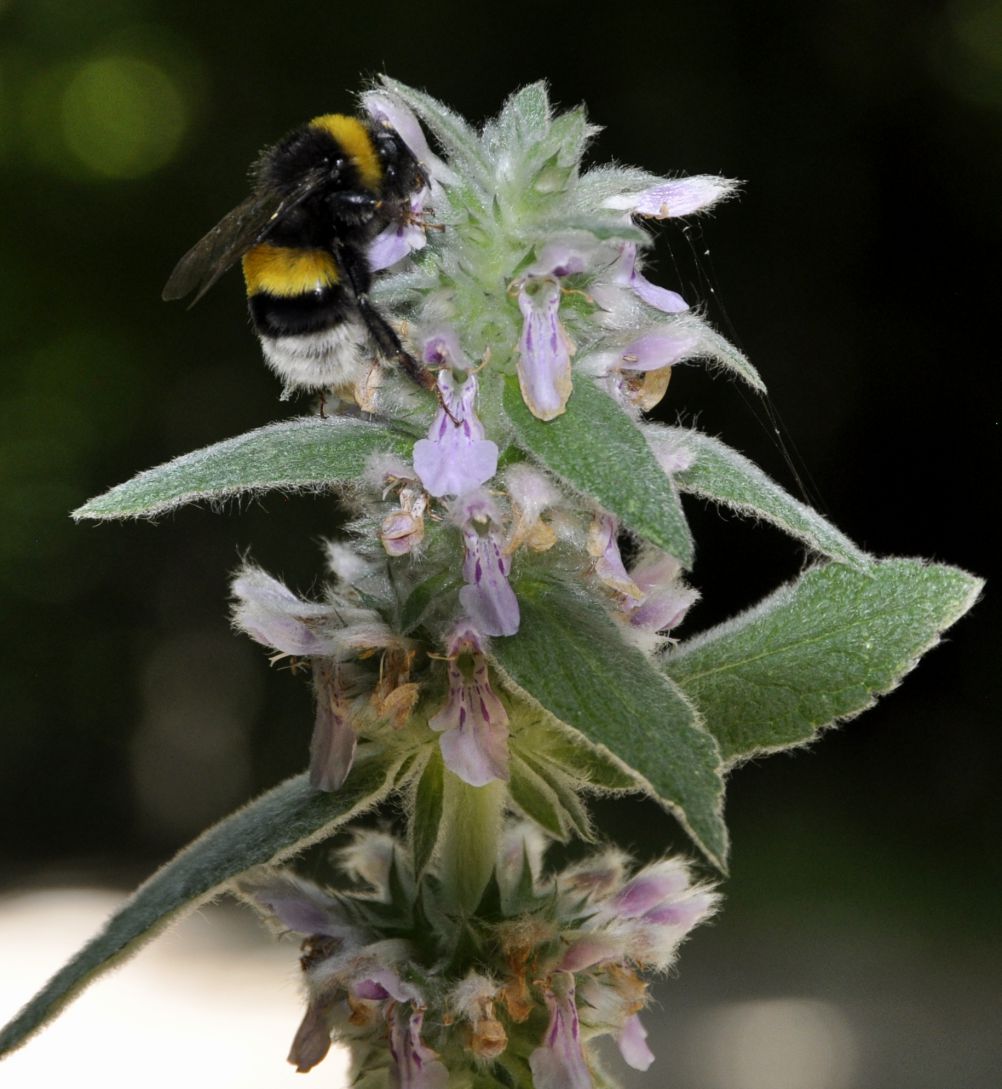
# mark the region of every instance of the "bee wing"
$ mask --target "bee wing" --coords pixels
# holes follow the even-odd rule
[[[274,223],[310,196],[325,180],[324,171],[317,169],[306,174],[293,189],[285,193],[274,190],[261,190],[254,193],[229,213],[181,258],[164,287],[161,297],[166,301],[177,300],[194,291],[195,295],[190,305],[194,305],[242,255],[265,238]]]

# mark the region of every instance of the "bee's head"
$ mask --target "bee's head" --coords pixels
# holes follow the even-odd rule
[[[378,124],[373,136],[374,142],[383,170],[383,181],[384,197],[390,199],[405,199],[428,184],[428,176],[405,142],[393,128],[385,124]]]

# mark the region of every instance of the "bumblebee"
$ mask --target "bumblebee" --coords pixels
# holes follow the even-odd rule
[[[411,199],[427,182],[426,174],[397,132],[380,121],[326,113],[289,132],[281,141],[263,151],[251,170],[254,191],[181,258],[163,290],[164,300],[177,300],[193,292],[196,303],[238,259],[242,261],[251,319],[262,345],[265,360],[290,389],[317,390],[354,383],[362,374],[372,346],[425,388],[434,387],[434,376],[405,351],[395,331],[368,299],[373,275],[366,248],[382,229],[403,223],[411,213]]]

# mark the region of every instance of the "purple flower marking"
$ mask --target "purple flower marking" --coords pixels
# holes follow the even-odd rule
[[[470,373],[458,386],[448,368],[439,372],[438,382],[442,403],[426,438],[415,442],[413,453],[414,469],[428,493],[436,497],[449,495],[460,496],[481,485],[494,476],[497,468],[498,448],[494,442],[485,438],[485,431],[474,411],[477,388],[477,377]]]
[[[559,283],[554,276],[539,277],[529,276],[523,280],[519,290],[518,300],[524,321],[519,346],[517,369],[523,399],[534,416],[545,421],[561,415],[572,392],[571,357],[573,346],[558,319],[561,291]]]
[[[509,636],[517,633],[520,623],[520,612],[517,598],[508,581],[510,559],[505,553],[500,535],[490,524],[483,531],[472,517],[462,527],[465,549],[463,575],[467,584],[460,589],[459,596],[460,604],[478,630],[487,636]]]
[[[625,885],[612,900],[610,906],[612,912],[618,917],[631,918],[642,916],[671,897],[675,896],[689,888],[689,878],[686,864],[679,859],[670,859],[650,866],[642,870]]]
[[[438,1054],[422,1042],[420,1035],[424,1014],[422,1009],[414,1009],[408,1014],[402,1007],[396,1006],[389,1015],[389,1047],[393,1063],[389,1083],[392,1089],[446,1089],[449,1078],[447,1069],[438,1059]]]
[[[559,988],[548,987],[545,992],[545,999],[550,1012],[550,1021],[540,1047],[533,1051],[529,1059],[534,1089],[592,1089],[593,1083],[583,1054],[578,1013],[575,1002],[574,977],[569,973],[555,973],[553,983]]]
[[[480,787],[491,780],[508,780],[508,714],[492,688],[478,633],[468,625],[460,625],[449,641],[448,652],[449,656],[448,669],[449,691],[445,706],[428,721],[434,731],[444,731],[439,742],[445,766],[470,786]],[[461,655],[469,655],[473,665],[465,672],[459,660]]]

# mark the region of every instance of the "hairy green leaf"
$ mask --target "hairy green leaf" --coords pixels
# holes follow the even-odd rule
[[[566,842],[567,834],[559,803],[553,790],[537,772],[519,754],[512,752],[510,758],[510,775],[509,788],[512,800],[530,820],[536,823],[555,839]]]
[[[535,418],[524,404],[516,379],[509,377],[504,390],[504,405],[514,427],[518,444],[575,490],[592,499],[619,518],[625,527],[690,566],[693,558],[693,542],[675,487],[658,465],[638,426],[605,394],[600,391],[588,377],[578,375],[565,414],[545,423]]]
[[[522,613],[519,634],[492,642],[490,654],[513,689],[533,699],[560,722],[584,735],[593,744],[604,746],[636,773],[637,778],[677,817],[703,851],[723,869],[728,843],[721,813],[723,788],[718,747],[711,736],[701,728],[695,711],[679,690],[638,650],[628,645],[600,607],[556,583],[524,580],[516,584]]]
[[[171,923],[221,893],[230,880],[253,866],[285,859],[333,833],[340,826],[375,804],[392,789],[395,763],[380,755],[358,759],[342,789],[331,795],[311,788],[304,773],[274,788],[204,833],[144,883],[91,941],[80,950],[0,1033],[0,1056],[14,1050],[51,1019],[97,977],[132,954]]]
[[[420,877],[431,860],[440,832],[443,809],[443,763],[437,743],[429,747],[428,759],[418,779],[414,797],[414,804],[409,826],[412,848],[414,872]]]
[[[562,823],[568,832],[585,841],[593,841],[594,837],[589,816],[585,807],[578,795],[576,785],[570,777],[543,753],[524,751],[520,754],[523,761],[552,791],[558,804]]]
[[[673,474],[679,489],[723,505],[732,510],[768,521],[808,545],[814,551],[861,571],[869,570],[874,560],[815,511],[786,492],[751,461],[716,439],[694,430],[648,424],[643,427],[654,452],[686,452],[695,458],[690,467]]]
[[[184,504],[203,501],[217,502],[252,492],[268,490],[326,489],[356,482],[372,454],[384,452],[408,456],[414,440],[384,426],[348,417],[304,417],[276,423],[188,454],[144,472],[88,502],[72,513],[75,519],[116,519],[154,517]]]
[[[749,611],[681,645],[665,661],[665,671],[698,706],[729,763],[803,744],[824,728],[859,714],[873,703],[876,697],[893,689],[923,653],[937,643],[940,635],[972,606],[983,584],[980,580],[956,568],[907,559],[893,559],[876,563],[865,575],[835,564],[814,568]]]

